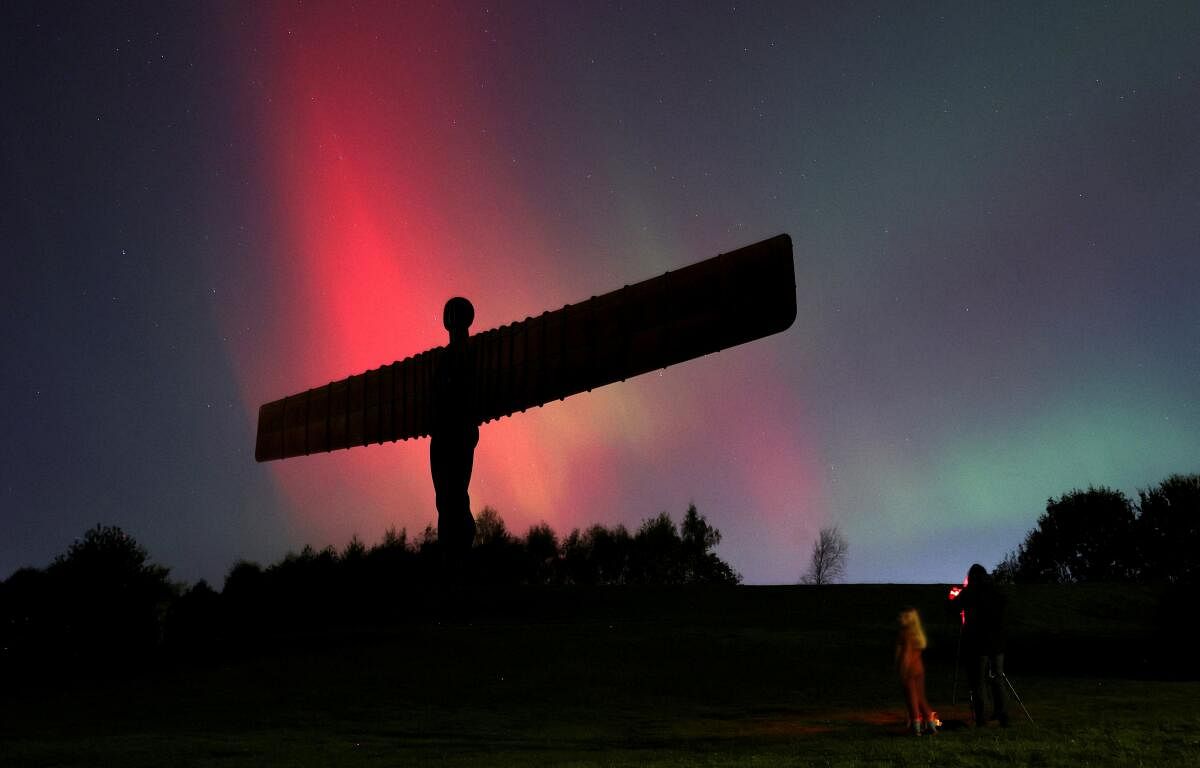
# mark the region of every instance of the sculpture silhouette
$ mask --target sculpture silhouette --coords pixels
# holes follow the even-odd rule
[[[442,322],[451,337],[441,365],[436,369],[430,447],[430,463],[438,515],[438,537],[445,551],[460,552],[470,547],[475,535],[476,526],[471,511],[468,491],[473,462],[474,451],[479,439],[479,431],[470,394],[474,376],[473,367],[467,353],[468,329],[474,318],[474,308],[466,298],[454,297],[445,304]]]
[[[460,552],[470,548],[474,533],[468,491],[479,425],[533,407],[783,331],[792,325],[797,312],[791,239],[784,234],[591,299],[472,336],[467,333],[475,313],[469,301],[456,297],[446,303],[442,320],[450,335],[449,345],[262,405],[260,409],[255,455],[260,462],[377,443],[428,436],[437,507],[439,539],[444,549]]]

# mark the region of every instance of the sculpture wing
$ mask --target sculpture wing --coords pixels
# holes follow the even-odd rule
[[[464,358],[472,373],[468,402],[461,405],[481,423],[776,333],[790,327],[797,313],[791,239],[784,234],[561,309],[468,337]],[[260,408],[255,459],[265,461],[428,435],[432,424],[438,368],[447,361],[447,347],[438,347],[406,359],[265,404]]]
[[[377,443],[428,436],[430,427],[436,363],[445,352],[445,347],[438,347],[400,361],[265,404],[260,407],[255,457],[260,462]]]
[[[797,313],[791,239],[784,234],[552,312],[469,337],[475,373],[475,408],[478,422],[485,422],[776,333],[790,327]]]

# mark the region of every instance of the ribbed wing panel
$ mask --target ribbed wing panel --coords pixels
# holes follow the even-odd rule
[[[796,292],[791,240],[786,234],[772,238],[576,304],[468,337],[462,361],[468,368],[467,402],[455,405],[481,423],[776,333],[790,327],[796,316]],[[260,408],[256,452],[258,462],[370,444],[428,436],[433,421],[439,366],[449,363],[447,347],[438,347],[407,359],[266,404]]]
[[[589,300],[470,337],[476,376],[474,412],[482,423],[788,329],[796,317],[796,290],[790,237],[782,235]]]
[[[427,436],[430,428],[435,367],[446,348],[439,347],[403,360],[265,404],[260,408],[256,444],[256,459],[260,462],[371,444]]]

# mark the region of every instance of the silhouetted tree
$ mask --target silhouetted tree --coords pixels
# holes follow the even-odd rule
[[[585,531],[573,530],[563,542],[558,577],[563,583],[582,585],[609,585],[632,584],[660,585],[694,583],[738,583],[741,577],[713,551],[722,536],[697,511],[691,504],[679,529],[666,512],[644,520],[633,536],[622,524],[610,529],[595,524]]]
[[[223,596],[230,599],[256,598],[262,593],[265,583],[265,578],[263,570],[259,564],[241,559],[230,570],[226,576],[222,592]]]
[[[431,558],[436,556],[438,539],[437,529],[432,523],[428,523],[417,541],[417,551],[425,558]]]
[[[665,511],[643,522],[634,536],[633,559],[631,566],[632,579],[635,583],[646,584],[682,584],[683,576],[682,559],[681,555],[682,543],[675,524]]]
[[[1015,583],[1018,579],[1017,575],[1020,567],[1018,552],[1014,550],[1008,553],[1000,563],[996,565],[992,572],[992,579],[996,584],[1009,585]]]
[[[485,546],[495,544],[507,544],[510,538],[505,522],[496,510],[489,506],[485,506],[475,519],[476,529],[474,546]]]
[[[340,560],[343,564],[350,563],[357,564],[364,560],[367,552],[366,547],[355,533],[340,554]]]
[[[801,580],[805,584],[822,585],[832,583],[842,577],[845,571],[848,546],[846,539],[837,527],[826,527],[821,529],[812,549],[809,568]]]
[[[611,529],[596,524],[588,530],[591,558],[596,570],[598,583],[610,585],[628,584],[631,580],[632,561],[634,557],[634,538],[623,524],[619,524]]]
[[[220,632],[224,642],[253,647],[281,632],[302,634],[346,620],[358,624],[395,620],[423,610],[441,610],[436,588],[444,585],[446,562],[438,548],[436,528],[430,523],[414,545],[405,530],[389,529],[379,543],[369,548],[355,535],[340,552],[329,546],[319,550],[308,545],[264,569],[255,563],[239,562],[228,572],[215,612],[219,620],[207,621],[215,593],[201,582],[177,602],[170,626],[175,639],[192,627],[198,632]],[[545,522],[531,527],[523,539],[512,535],[500,514],[489,506],[481,510],[476,520],[476,536],[459,584],[575,584],[579,585],[737,583],[740,577],[713,552],[722,537],[691,505],[679,529],[665,512],[644,521],[634,536],[622,524],[610,529],[598,524],[581,533],[577,528],[561,545],[554,531]]]
[[[215,592],[203,578],[172,602],[166,616],[164,636],[166,643],[173,648],[186,651],[190,656],[206,655],[214,650],[214,645],[225,629],[221,595]]]
[[[45,570],[27,567],[18,570],[0,585],[0,663],[9,666],[40,652],[54,650],[61,641],[62,626],[65,620],[57,600],[52,578]]]
[[[372,547],[372,551],[383,550],[392,550],[409,551],[407,528],[401,528],[398,532],[394,526],[390,526],[385,532],[384,536],[378,544]]]
[[[236,645],[246,645],[252,643],[263,628],[276,621],[277,606],[271,595],[266,573],[258,563],[240,559],[227,573],[221,593],[222,605],[228,626],[228,636]]]
[[[169,572],[167,568],[150,563],[145,549],[118,527],[97,525],[72,544],[64,555],[57,557],[48,570],[52,580],[56,601],[62,607],[65,635],[70,638],[75,650],[82,655],[97,654],[125,657],[145,652],[160,642],[163,618],[175,591],[167,578]]]
[[[598,575],[592,559],[591,538],[585,533],[576,528],[564,539],[561,546],[562,556],[560,567],[559,578],[563,583],[571,585],[594,585],[598,583]]]
[[[552,583],[556,577],[559,565],[559,545],[556,535],[549,525],[544,522],[531,527],[526,535],[524,545],[526,566],[525,571],[526,583],[543,585]]]
[[[563,545],[563,573],[565,583],[579,585],[612,585],[629,583],[633,542],[628,530],[621,524],[610,530],[601,525],[593,525],[582,533],[577,529],[572,531]]]
[[[490,506],[485,506],[476,517],[476,532],[471,557],[473,562],[476,580],[489,583],[514,583],[522,579],[521,566],[522,559],[521,546],[508,532],[506,524],[498,512]]]
[[[690,504],[680,527],[682,567],[682,579],[684,583],[718,583],[735,584],[740,582],[740,576],[733,571],[728,564],[721,560],[713,550],[721,542],[721,532],[709,524],[703,515],[699,514],[694,504]]]
[[[420,565],[420,555],[417,549],[410,544],[406,528],[398,531],[392,526],[385,533],[381,541],[372,547],[366,554],[367,578],[372,586],[373,596],[376,600],[389,599],[388,593],[398,587],[421,582]]]
[[[1135,527],[1140,576],[1147,580],[1194,584],[1200,581],[1200,475],[1176,475],[1169,477],[1153,488],[1139,492],[1139,513]]]
[[[1025,582],[1069,583],[1129,580],[1137,572],[1134,542],[1134,511],[1129,500],[1122,492],[1103,487],[1089,487],[1086,491],[1074,490],[1057,499],[1049,499],[1035,529],[1030,531],[1016,553],[1015,580]]]
[[[574,585],[592,585],[596,583],[594,571],[588,564],[588,556],[584,534],[577,528],[571,531],[563,541],[561,547],[561,560],[558,578],[564,583]]]

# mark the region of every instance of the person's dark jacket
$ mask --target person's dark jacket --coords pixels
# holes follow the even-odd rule
[[[954,601],[954,608],[964,612],[963,641],[964,648],[976,655],[990,655],[1004,652],[1005,638],[1005,598],[984,568],[976,564],[969,573],[967,583]]]

